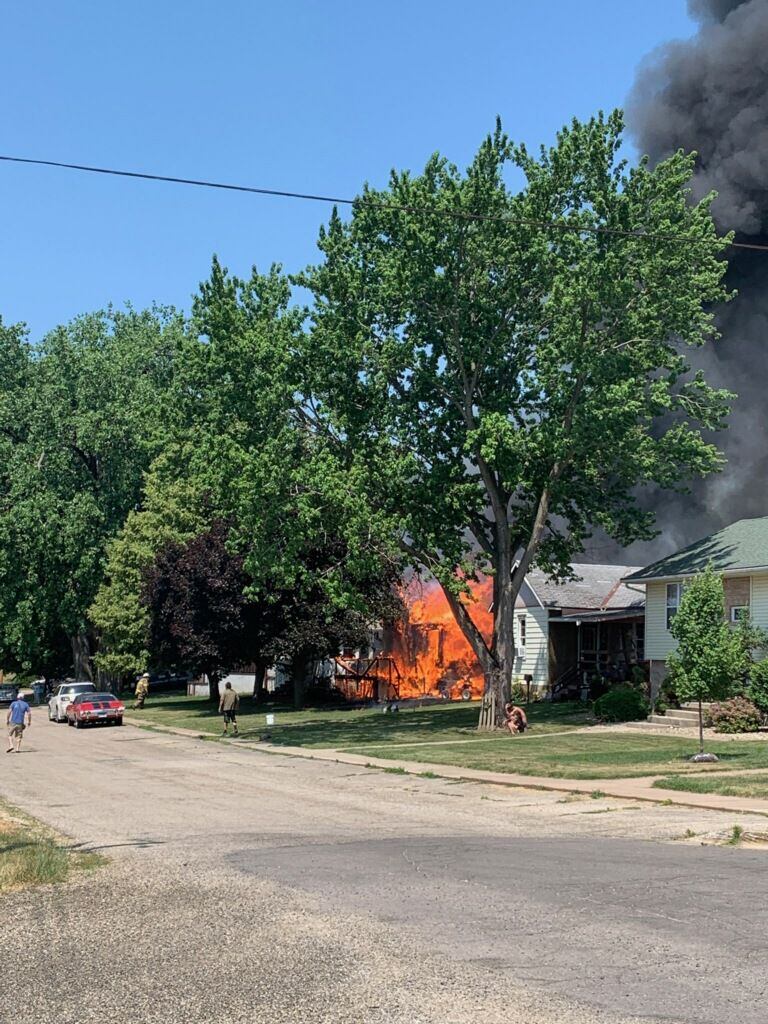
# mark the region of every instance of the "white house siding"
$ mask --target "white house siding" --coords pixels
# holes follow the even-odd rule
[[[676,642],[666,627],[666,582],[651,582],[646,585],[645,631],[645,648],[646,658],[651,661],[664,661],[670,651],[675,648]],[[768,630],[768,573],[749,577],[732,577],[725,580],[727,605],[745,603],[749,604],[751,617],[755,624]],[[745,589],[744,584],[746,580],[750,581],[749,590]],[[733,591],[733,601],[728,595]]]
[[[645,626],[645,658],[651,661],[664,661],[668,653],[676,647],[676,642],[666,627],[666,583],[652,582],[646,585]]]
[[[755,575],[751,577],[751,593],[750,604],[751,618],[756,625],[768,631],[768,574],[762,575]]]
[[[520,646],[519,627],[519,616],[526,615],[526,641],[524,658],[515,658],[514,678],[522,680],[525,675],[531,674],[533,686],[543,688],[548,687],[548,648],[549,644],[548,611],[538,606],[515,609],[514,631],[516,647]]]

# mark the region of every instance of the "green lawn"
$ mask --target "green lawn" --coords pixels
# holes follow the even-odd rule
[[[698,793],[711,793],[728,796],[750,797],[768,799],[768,774],[756,774],[751,776],[719,775],[703,777],[699,776],[672,777],[657,781],[654,785],[663,789],[684,791]]]
[[[476,734],[479,706],[476,702],[456,702],[434,704],[419,708],[405,708],[396,714],[384,714],[381,710],[365,709],[308,710],[299,712],[283,707],[261,706],[254,708],[250,699],[243,698],[238,715],[240,730],[243,738],[256,738],[267,730],[264,715],[268,712],[275,714],[275,725],[268,728],[273,744],[319,747],[347,748],[375,744],[466,741],[477,743],[493,742],[494,737]],[[205,699],[185,697],[152,697],[143,710],[129,713],[133,717],[154,724],[186,728],[213,735],[221,735],[222,719]],[[577,704],[541,702],[530,706],[528,711],[532,734],[540,735],[574,729],[594,722],[590,709]]]
[[[589,710],[577,704],[541,702],[528,707],[531,730],[522,737],[476,733],[478,704],[457,702],[403,710],[393,715],[370,709],[311,710],[299,712],[280,707],[252,707],[250,699],[243,699],[239,716],[242,737],[253,740],[268,731],[273,744],[347,750],[368,756],[521,774],[584,779],[635,777],[652,774],[707,773],[768,767],[768,742],[710,741],[710,747],[716,747],[721,760],[714,766],[688,764],[686,758],[696,750],[695,740],[628,732],[611,733],[600,730],[569,734],[578,727],[593,724]],[[221,718],[203,698],[177,697],[153,697],[143,711],[132,714],[150,724],[184,727],[212,736],[221,735]],[[275,726],[266,727],[265,712],[275,713]]]
[[[721,761],[712,767],[690,764],[685,759],[697,749],[694,740],[629,733],[607,733],[589,732],[548,738],[529,735],[521,737],[495,736],[475,745],[446,744],[437,746],[417,747],[370,745],[356,751],[369,756],[453,765],[475,769],[551,777],[582,779],[628,778],[654,774],[724,771],[768,767],[768,744],[736,741],[708,744],[716,748]]]

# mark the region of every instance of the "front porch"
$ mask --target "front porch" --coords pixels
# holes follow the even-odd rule
[[[640,609],[627,609],[550,613],[549,628],[549,689],[553,699],[576,697],[583,699],[594,699],[614,683],[630,679],[633,668],[640,666],[645,672],[644,631],[644,610]]]

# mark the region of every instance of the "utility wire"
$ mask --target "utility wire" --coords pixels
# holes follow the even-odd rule
[[[436,212],[423,207],[381,202],[359,198],[355,199],[258,187],[110,168],[6,155],[0,155],[0,160],[5,162],[73,170],[104,175],[163,182],[283,198],[288,198],[352,206],[361,206],[402,212],[432,214]],[[501,222],[550,230],[558,230],[567,232],[601,234],[609,236],[636,238],[682,244],[702,244],[723,247],[723,243],[672,234],[660,234],[626,230],[594,225],[555,223],[533,219],[475,213],[458,210],[439,211],[463,220]],[[768,245],[738,242],[729,242],[727,247],[758,252],[768,252]]]

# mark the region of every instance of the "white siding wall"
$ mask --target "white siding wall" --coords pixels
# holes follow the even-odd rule
[[[668,653],[675,648],[676,642],[666,628],[666,583],[649,583],[646,588],[645,631],[645,651],[647,659],[661,661],[665,660]],[[750,614],[754,624],[768,631],[768,574],[751,576],[750,607]]]
[[[756,575],[751,577],[751,597],[750,602],[751,618],[756,625],[764,629],[768,630],[768,575]]]
[[[520,646],[519,627],[519,616],[526,615],[526,634],[525,657],[515,659],[514,677],[520,679],[527,674],[533,675],[533,686],[546,688],[548,684],[548,611],[538,606],[523,608],[516,608],[514,622],[515,645]]]
[[[645,628],[645,658],[651,660],[664,660],[669,652],[676,646],[676,642],[669,632],[666,627],[666,584],[653,582],[646,584]]]

